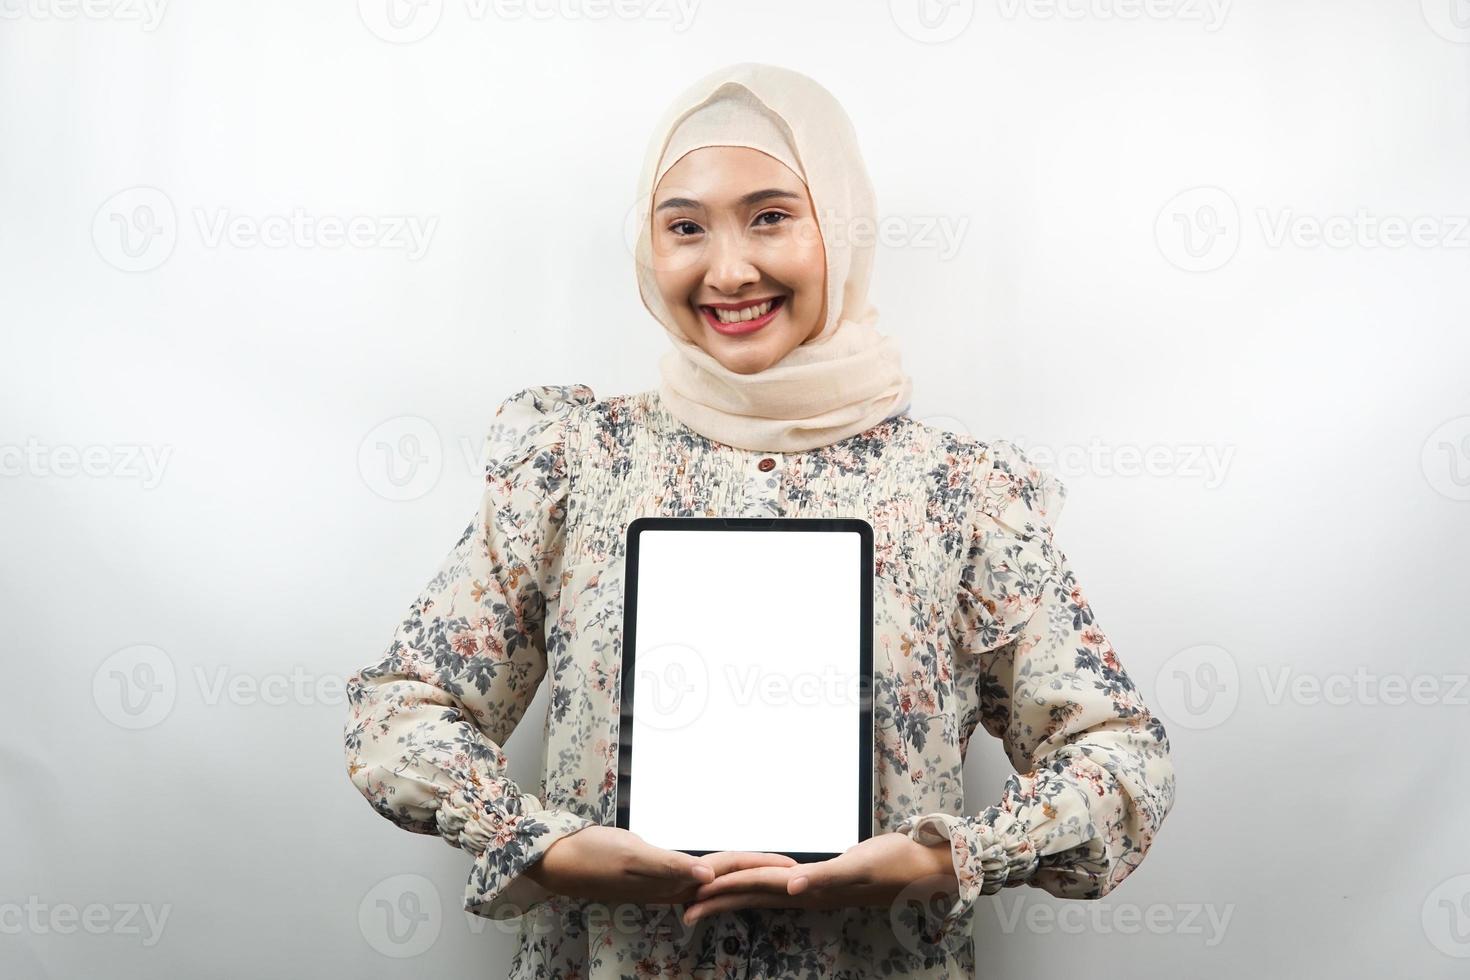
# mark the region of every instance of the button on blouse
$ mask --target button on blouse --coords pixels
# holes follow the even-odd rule
[[[654,390],[599,400],[585,384],[525,388],[504,401],[488,434],[484,491],[460,538],[407,611],[384,654],[349,679],[344,753],[350,781],[378,813],[403,829],[438,836],[472,856],[463,908],[484,917],[518,916],[521,926],[511,976],[556,980],[709,975],[722,951],[721,975],[940,978],[976,975],[970,928],[979,897],[1023,884],[1066,899],[1100,899],[1138,869],[1174,802],[1174,775],[1165,728],[1142,701],[1053,533],[1066,488],[1011,443],[978,441],[896,415],[833,445],[797,453],[753,453],[710,440],[674,419]],[[616,826],[624,546],[629,521],[642,516],[862,517],[874,527],[874,830],[950,847],[958,891],[952,905],[918,923],[887,908],[754,908],[715,913],[686,928],[678,906],[636,906],[632,929],[625,910],[551,894],[523,874],[555,841],[593,825]],[[523,787],[510,778],[503,746],[545,680],[549,690],[540,785]],[[1001,788],[974,791],[992,804],[966,811],[961,769],[971,737],[979,729],[1000,740],[1016,771]]]

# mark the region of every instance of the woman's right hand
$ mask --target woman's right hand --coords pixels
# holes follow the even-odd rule
[[[554,894],[608,903],[629,902],[641,904],[681,904],[692,900],[700,886],[730,871],[767,866],[790,867],[798,862],[786,855],[764,852],[726,851],[696,857],[682,852],[666,850],[649,845],[633,832],[623,829],[598,825],[583,828],[555,842],[540,859],[523,873]]]

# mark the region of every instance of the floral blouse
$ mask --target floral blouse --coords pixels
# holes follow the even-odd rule
[[[972,927],[978,896],[1025,884],[1064,898],[1095,899],[1110,893],[1138,867],[1174,802],[1174,776],[1166,732],[1128,676],[1052,533],[1066,488],[1008,441],[982,442],[898,414],[837,443],[804,452],[751,452],[707,439],[672,417],[654,390],[598,400],[586,385],[526,387],[503,402],[488,435],[484,495],[460,538],[405,616],[383,657],[349,678],[345,750],[349,779],[379,813],[406,831],[437,835],[474,856],[463,907],[482,916],[520,919],[511,976],[562,980],[637,977],[973,977]],[[950,843],[956,877],[941,908],[741,909],[715,913],[686,928],[679,905],[608,906],[552,894],[523,874],[554,842],[587,826],[616,824],[624,547],[628,523],[641,516],[862,517],[874,527],[874,833],[902,832],[925,844]],[[1015,770],[993,805],[963,813],[962,759],[977,725],[1001,741]],[[541,782],[534,795],[508,778],[504,744],[545,678],[550,687]]]

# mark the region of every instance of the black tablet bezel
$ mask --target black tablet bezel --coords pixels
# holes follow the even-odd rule
[[[623,645],[619,676],[620,702],[616,815],[617,827],[628,830],[632,787],[632,711],[637,602],[639,539],[644,530],[742,531],[783,532],[787,531],[859,533],[860,549],[858,576],[860,600],[859,661],[859,729],[861,770],[858,797],[858,842],[871,838],[873,817],[873,756],[875,736],[873,710],[873,628],[874,550],[872,525],[862,518],[727,518],[705,517],[638,517],[629,523],[626,540]],[[799,862],[807,863],[835,858],[838,852],[779,851]],[[696,856],[714,853],[706,850],[680,851]]]

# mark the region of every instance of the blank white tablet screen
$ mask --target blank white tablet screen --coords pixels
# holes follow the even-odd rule
[[[859,533],[830,531],[644,530],[639,534],[629,829],[651,844],[668,849],[841,852],[858,842],[861,694],[861,541]]]

